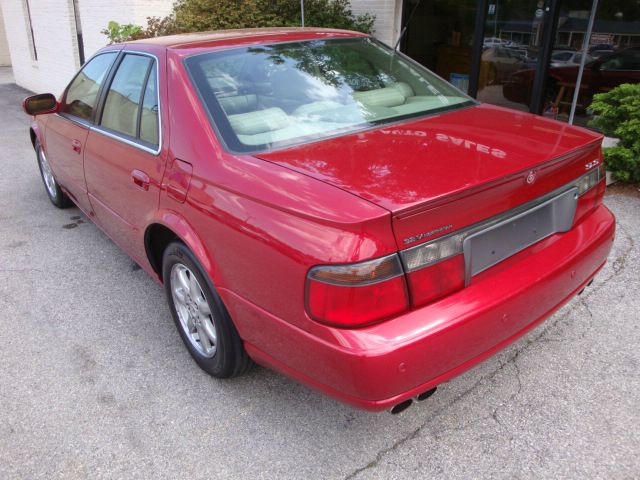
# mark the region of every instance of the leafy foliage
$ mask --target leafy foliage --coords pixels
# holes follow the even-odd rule
[[[620,138],[619,144],[604,151],[605,165],[620,181],[640,183],[640,84],[623,84],[606,93],[594,95],[594,100],[590,107],[596,116],[591,122],[590,125],[602,131],[605,135]]]
[[[266,2],[259,0],[178,0],[174,5],[173,16],[177,30],[181,32],[187,32],[242,28],[277,26],[277,20],[271,12],[264,8]]]
[[[172,34],[226,29],[289,26],[300,26],[301,21],[300,0],[177,0],[170,15],[166,17],[147,17],[147,26],[143,27],[129,24],[121,25],[116,22],[109,22],[108,28],[102,31],[114,43],[141,38],[146,38]],[[305,26],[338,28],[358,31],[372,34],[375,17],[369,14],[357,15],[353,14],[349,0],[305,0]]]
[[[328,27],[359,31],[365,33],[372,33],[375,20],[375,16],[369,14],[357,15],[353,14],[349,0],[304,0],[305,26]],[[266,10],[281,21],[277,25],[292,26],[299,26],[301,21],[300,0],[262,0]]]
[[[105,34],[109,39],[111,44],[132,40],[145,37],[144,32],[142,27],[132,24],[120,24],[114,21],[109,21],[107,28],[102,30],[101,33]]]

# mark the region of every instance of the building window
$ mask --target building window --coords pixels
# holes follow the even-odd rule
[[[29,45],[31,55],[33,61],[37,61],[38,59],[33,28],[29,0],[23,0],[24,11]]]

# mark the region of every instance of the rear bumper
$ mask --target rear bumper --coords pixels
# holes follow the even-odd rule
[[[250,320],[252,329],[240,328],[248,353],[257,362],[273,368],[329,395],[358,407],[373,410],[386,409],[450,379],[460,374],[508,345],[541,322],[585,286],[604,264],[611,248],[615,230],[615,219],[606,207],[600,206],[570,231],[550,237],[508,259],[474,278],[468,287],[437,302],[374,326],[357,330],[345,330],[322,327],[322,335],[313,335],[265,312],[227,291],[225,297],[235,316]]]

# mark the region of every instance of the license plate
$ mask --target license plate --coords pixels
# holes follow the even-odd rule
[[[466,238],[463,243],[466,268],[466,279],[468,284],[471,277],[547,237],[555,233],[566,232],[572,228],[577,204],[577,188],[573,188],[567,191],[515,216],[507,218]]]

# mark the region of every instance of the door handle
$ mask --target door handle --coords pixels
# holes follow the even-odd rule
[[[75,139],[71,142],[71,146],[74,152],[79,153],[77,154],[81,153],[81,151],[82,145],[80,141],[76,139]]]
[[[139,170],[132,170],[131,175],[134,184],[135,184],[142,189],[146,191],[149,189],[150,180],[149,176],[145,173]]]

